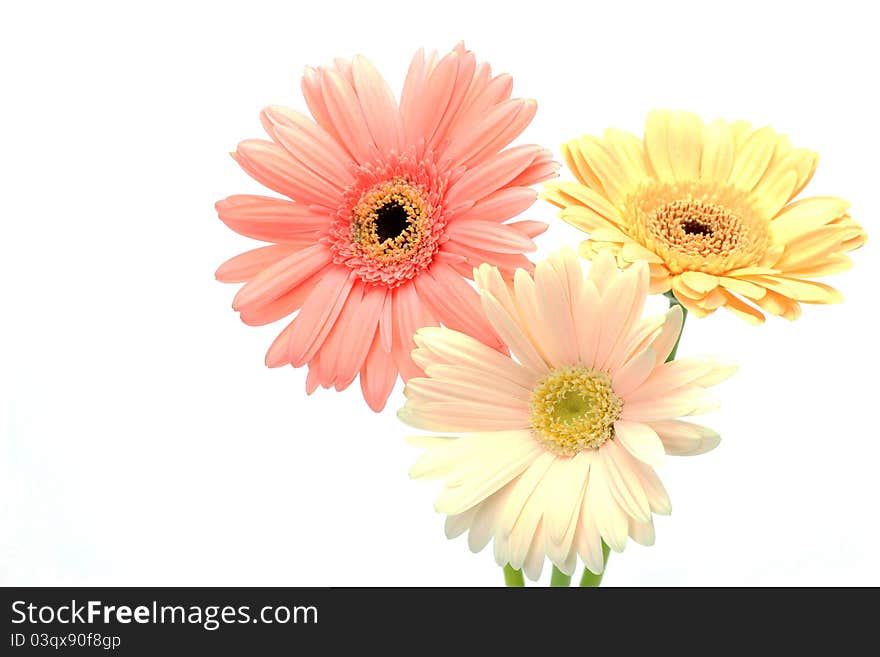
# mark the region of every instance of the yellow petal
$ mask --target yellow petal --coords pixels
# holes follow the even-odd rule
[[[622,166],[609,152],[600,140],[591,136],[584,136],[579,141],[579,149],[587,163],[598,179],[610,199],[616,202],[622,201],[629,190],[627,174]]]
[[[696,292],[704,295],[717,287],[719,283],[718,277],[703,272],[693,271],[686,271],[681,274],[680,277],[685,285]]]
[[[758,184],[752,192],[753,206],[760,215],[767,218],[774,217],[790,198],[797,183],[797,173],[791,169],[772,176],[765,176]]]
[[[770,313],[793,321],[801,315],[801,307],[798,302],[772,291],[767,291],[767,294],[756,302],[761,308]]]
[[[640,259],[650,263],[660,264],[664,261],[653,252],[641,245],[632,241],[628,241],[623,244],[621,252],[621,256],[626,260],[630,262],[635,262]]]
[[[699,180],[703,145],[702,140],[704,123],[697,115],[686,112],[674,112],[669,122],[667,132],[670,165],[676,180]]]
[[[643,144],[639,138],[628,132],[613,128],[609,128],[604,132],[605,145],[609,152],[621,165],[627,175],[628,182],[627,187],[629,191],[633,191],[642,184],[650,175],[647,169]]]
[[[731,312],[745,320],[752,325],[759,325],[764,322],[765,318],[761,312],[743,301],[728,291],[722,288],[722,291],[726,298],[725,308]]]
[[[559,214],[560,218],[567,223],[587,233],[591,233],[598,228],[608,228],[615,229],[616,226],[608,222],[605,218],[585,207],[581,206],[570,206],[562,210]]]
[[[562,145],[561,149],[563,158],[568,168],[582,184],[599,192],[604,193],[601,183],[586,161],[580,149],[579,140],[572,140]]]
[[[705,126],[703,138],[703,150],[700,168],[700,178],[707,182],[723,183],[727,181],[731,171],[734,159],[734,146],[733,135],[729,125],[724,120],[717,120]]]
[[[728,181],[730,185],[748,192],[752,190],[765,172],[775,149],[775,134],[771,128],[765,127],[751,134],[746,140],[736,154],[734,164]]]
[[[768,276],[764,277],[755,277],[753,281],[771,290],[796,301],[825,304],[842,302],[843,298],[839,291],[827,285],[813,281],[809,281],[779,276]]]
[[[785,271],[808,265],[813,262],[820,261],[843,250],[841,246],[845,238],[845,230],[837,226],[832,225],[823,227],[798,237],[787,244],[783,256],[774,264],[775,268]]]
[[[649,113],[646,121],[645,136],[645,148],[648,160],[655,176],[660,182],[671,183],[675,181],[674,171],[670,162],[668,144],[668,127],[672,113],[666,110],[656,110]]]
[[[809,232],[845,215],[849,205],[844,199],[833,197],[811,197],[791,204],[784,208],[770,224],[771,238],[776,242],[786,243],[805,233]]]
[[[561,181],[549,183],[544,187],[546,192],[552,192],[554,198],[546,198],[561,207],[577,204],[581,205],[617,224],[621,223],[620,215],[616,207],[605,197],[591,188],[574,181]]]
[[[800,278],[812,278],[821,277],[844,272],[852,268],[854,263],[848,256],[840,254],[836,254],[818,262],[810,264],[800,268],[786,271],[786,274]]]
[[[726,277],[719,277],[721,286],[733,292],[754,300],[762,298],[767,292],[766,288],[760,286],[750,282],[736,278]]]

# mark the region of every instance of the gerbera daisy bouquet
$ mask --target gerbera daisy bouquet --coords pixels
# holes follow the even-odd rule
[[[414,479],[439,479],[442,488],[435,504],[450,539],[463,534],[474,553],[490,545],[510,587],[537,579],[550,561],[551,586],[568,586],[582,563],[581,586],[599,586],[611,550],[622,553],[629,539],[648,546],[655,542],[653,515],[672,511],[659,471],[668,457],[700,455],[719,446],[719,433],[691,419],[719,406],[712,389],[737,370],[732,361],[714,356],[675,358],[685,319],[724,308],[757,325],[768,313],[795,320],[802,305],[838,302],[841,294],[815,279],[844,270],[853,264],[846,253],[865,243],[865,232],[849,216],[847,203],[831,196],[796,199],[814,174],[818,157],[770,129],[719,120],[706,124],[694,114],[662,111],[649,114],[643,139],[617,129],[572,140],[562,146],[562,158],[573,179],[545,182],[539,208],[535,186],[556,177],[558,168],[549,150],[537,145],[511,145],[536,115],[536,101],[512,97],[512,77],[496,74],[460,44],[446,55],[415,53],[398,99],[364,56],[305,71],[301,88],[311,116],[283,107],[269,106],[259,115],[268,138],[242,141],[232,156],[247,173],[279,196],[235,195],[215,204],[220,218],[229,228],[266,244],[225,261],[216,274],[222,282],[243,283],[232,304],[247,325],[287,322],[265,355],[267,366],[309,366],[306,388],[346,389],[358,376],[365,402],[376,413],[384,408],[399,376],[405,383],[400,420],[423,432],[407,440],[422,451],[409,472]],[[563,220],[588,233],[578,252],[563,246],[535,265],[527,256],[548,224],[520,215],[552,211],[552,203]],[[657,317],[644,314],[650,294],[666,294],[670,309]]]

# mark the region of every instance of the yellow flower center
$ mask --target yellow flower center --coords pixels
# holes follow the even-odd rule
[[[769,243],[769,228],[767,220],[753,209],[746,194],[736,189],[700,183],[650,184],[626,201],[625,213],[634,237],[660,257],[673,274],[694,270],[714,274],[723,274],[728,271],[757,263],[764,254]]]
[[[352,211],[351,226],[351,240],[358,244],[363,255],[380,261],[395,260],[418,248],[429,222],[430,211],[419,188],[403,178],[395,178],[379,184],[365,192]]]
[[[624,401],[613,392],[610,377],[604,372],[577,366],[569,366],[556,369],[539,381],[533,390],[530,403],[532,434],[551,451],[564,456],[572,456],[585,449],[598,449],[606,441],[614,436],[614,423],[619,417]]]

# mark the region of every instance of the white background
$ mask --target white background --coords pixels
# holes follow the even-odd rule
[[[808,194],[844,196],[875,241],[879,233],[876,67],[880,54],[870,3],[672,2],[373,2],[353,3],[4,3],[0,15],[0,184],[2,188],[2,469],[0,473],[0,580],[3,584],[220,585],[496,585],[502,580],[489,551],[472,556],[462,539],[447,542],[432,504],[439,486],[407,479],[416,451],[402,441],[408,430],[394,415],[403,398],[398,387],[382,415],[369,412],[356,385],[344,393],[304,394],[305,370],[264,368],[263,354],[280,327],[246,328],[229,307],[235,288],[213,281],[215,267],[251,244],[217,221],[212,203],[226,195],[261,191],[226,155],[240,139],[262,136],[257,112],[271,102],[305,109],[298,86],[302,68],[361,52],[370,57],[398,92],[412,53],[422,45],[447,51],[461,38],[496,70],[514,74],[516,95],[539,99],[538,116],[521,140],[553,148],[568,138],[614,125],[640,133],[646,111],[663,106],[774,126],[822,157]],[[680,354],[715,353],[739,360],[741,372],[719,390],[724,408],[704,419],[725,437],[719,449],[704,457],[671,460],[661,473],[673,500],[673,516],[657,519],[657,545],[611,556],[606,585],[879,585],[878,560],[877,306],[878,262],[873,241],[854,255],[857,268],[830,281],[847,296],[841,306],[809,306],[795,324],[777,318],[756,329],[724,312],[687,325]],[[554,223],[540,241],[540,254],[581,235],[556,219],[552,206],[538,202],[526,216]]]

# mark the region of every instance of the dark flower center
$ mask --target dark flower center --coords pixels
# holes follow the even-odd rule
[[[396,201],[391,201],[376,209],[375,227],[377,240],[380,244],[389,239],[394,239],[401,235],[407,227],[409,222],[409,217],[405,208]]]
[[[685,234],[706,236],[707,235],[711,235],[713,231],[709,226],[695,219],[687,219],[681,223],[681,227]]]

